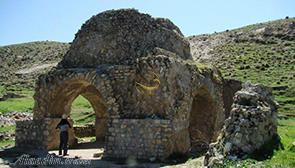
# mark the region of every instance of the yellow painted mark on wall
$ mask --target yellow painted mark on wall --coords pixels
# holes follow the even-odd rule
[[[136,82],[136,89],[139,93],[144,94],[144,92],[145,92],[150,95],[154,94],[153,93],[153,91],[157,90],[159,87],[161,83],[159,77],[156,73],[152,72],[153,76],[154,74],[154,79],[152,80],[155,85],[151,86],[145,85],[138,82]]]

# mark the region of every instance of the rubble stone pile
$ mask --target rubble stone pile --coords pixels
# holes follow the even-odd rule
[[[15,124],[16,121],[29,120],[31,120],[33,116],[33,114],[32,113],[22,112],[17,112],[13,111],[15,112],[3,113],[5,114],[0,114],[0,126],[3,125],[11,125]]]
[[[261,148],[261,146],[268,142],[273,138],[277,137],[277,104],[272,97],[270,89],[266,87],[259,85],[254,85],[246,83],[240,91],[236,92],[233,105],[232,105],[229,118],[226,119],[222,130],[220,134],[216,143],[210,144],[210,147],[205,159],[205,164],[210,165],[220,162],[225,158],[230,159],[234,159],[245,158],[249,154]]]

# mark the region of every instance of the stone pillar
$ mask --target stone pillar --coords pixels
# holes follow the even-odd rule
[[[100,141],[101,142],[105,141],[105,136],[107,129],[107,124],[108,120],[104,118],[96,118],[95,123],[95,131],[96,141]]]

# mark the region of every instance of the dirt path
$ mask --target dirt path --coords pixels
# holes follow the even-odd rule
[[[82,164],[78,166],[81,167],[101,167],[106,168],[104,167],[114,168],[118,168],[137,167],[158,168],[162,165],[158,163],[141,163],[131,159],[126,159],[126,161],[114,161],[102,160],[102,158],[104,150],[103,148],[97,148],[91,149],[87,148],[89,149],[69,149],[68,154],[70,155],[61,157],[67,159],[79,159],[79,160],[88,162],[91,165],[84,165]],[[49,151],[50,154],[53,154],[58,155],[58,150],[52,150],[54,151]]]
[[[104,149],[100,147],[90,148],[83,148],[85,147],[89,147],[93,145],[98,145],[89,143],[78,147],[83,147],[78,149],[69,149],[68,153],[69,155],[64,157],[58,155],[58,151],[56,150],[49,151],[49,154],[43,153],[43,155],[41,151],[29,151],[25,152],[20,150],[14,149],[9,150],[5,152],[4,150],[0,151],[0,168],[13,167],[27,167],[22,163],[26,163],[20,161],[24,155],[24,152],[34,157],[28,159],[33,159],[38,155],[37,159],[42,159],[40,160],[46,161],[46,166],[37,164],[36,165],[32,165],[29,167],[42,167],[53,168],[55,167],[64,168],[68,167],[73,168],[85,168],[89,167],[98,168],[126,168],[131,167],[154,168],[164,167],[167,168],[195,168],[203,167],[202,163],[203,161],[203,157],[192,159],[187,160],[185,163],[179,164],[172,162],[170,164],[164,163],[158,163],[142,162],[137,160],[133,158],[129,158],[125,160],[106,160],[101,157],[104,151]]]
[[[31,67],[32,68],[27,68],[19,70],[16,72],[14,73],[19,74],[20,74],[20,75],[32,73],[46,68],[50,68],[55,66],[59,63],[56,62],[55,63],[45,64],[43,64]]]
[[[68,152],[69,155],[64,157],[67,158],[76,158],[83,159],[96,160],[100,160],[102,155],[104,151],[104,149],[102,148],[96,148],[94,149],[69,149]],[[55,153],[54,154],[58,155],[58,150],[52,150],[54,151],[49,151],[50,155],[51,154]],[[93,156],[96,155],[96,157]]]
[[[165,165],[158,163],[137,163],[137,161],[133,160],[129,160],[127,159],[125,163],[117,164],[119,163],[109,161],[101,160],[101,157],[105,149],[101,148],[95,149],[70,149],[69,152],[69,156],[65,156],[65,158],[75,158],[91,160],[93,162],[91,162],[93,167],[101,167],[99,166],[106,167],[113,167],[117,168],[126,167],[130,167],[135,166],[153,168],[153,167],[157,168],[161,167],[166,168],[198,168],[203,167],[203,163],[204,157],[194,158],[196,159],[190,160],[189,160],[185,163],[173,165]],[[59,154],[57,150],[53,151],[48,152],[51,153]],[[93,157],[94,154],[98,155],[100,157]]]

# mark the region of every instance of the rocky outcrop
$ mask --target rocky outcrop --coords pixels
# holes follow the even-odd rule
[[[223,128],[220,134],[216,143],[210,144],[210,147],[205,159],[205,164],[211,166],[214,164],[222,163],[222,160],[226,158],[229,159],[234,159],[245,158],[249,154],[253,153],[255,150],[259,150],[263,145],[271,140],[277,136],[277,104],[272,97],[270,89],[266,87],[259,85],[254,85],[246,83],[240,91],[236,92],[234,98],[234,102],[231,109],[229,118],[225,120]]]

